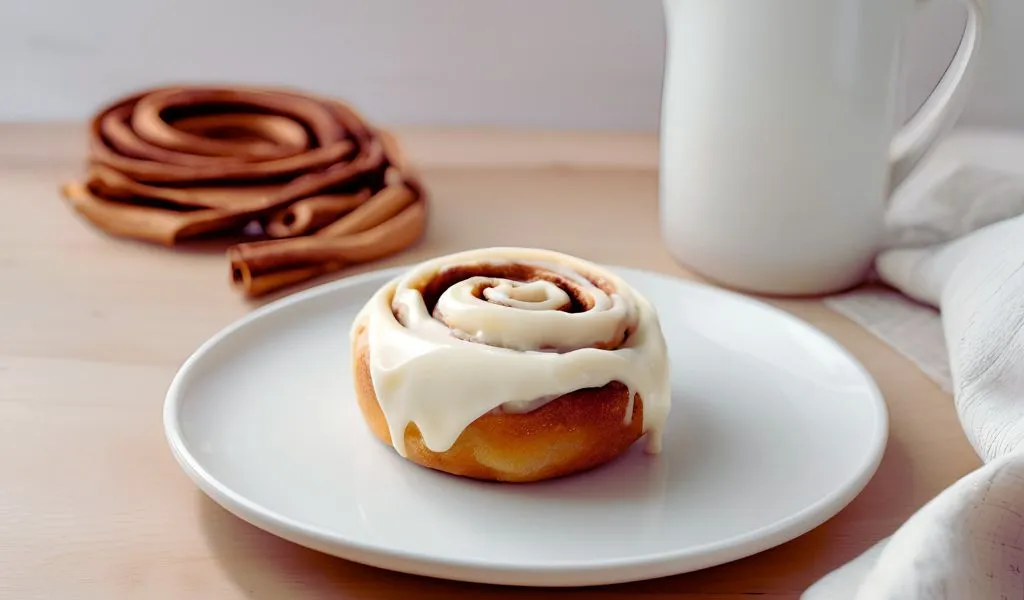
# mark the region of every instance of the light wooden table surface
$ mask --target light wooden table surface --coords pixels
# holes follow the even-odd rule
[[[378,570],[322,555],[285,542],[240,521],[203,496],[178,468],[162,437],[161,409],[166,389],[179,364],[207,337],[254,307],[229,287],[227,262],[221,252],[179,252],[109,238],[80,219],[58,198],[57,183],[80,172],[85,141],[80,125],[0,125],[0,599],[178,600],[188,595],[221,600],[449,598],[466,592],[492,598],[655,598],[723,600],[756,596],[765,600],[796,598],[809,584],[887,535],[928,499],[979,464],[959,428],[950,398],[906,360],[859,327],[815,301],[772,301],[832,335],[866,365],[884,392],[891,415],[891,437],[880,469],[865,491],[834,519],[792,542],[750,558],[700,572],[636,584],[577,590],[495,588],[434,580]],[[429,231],[422,243],[399,257],[348,272],[414,262],[438,254],[485,245],[546,246],[592,259],[692,278],[663,250],[656,227],[656,138],[652,135],[517,133],[476,130],[399,130],[400,138],[423,171],[434,200]]]

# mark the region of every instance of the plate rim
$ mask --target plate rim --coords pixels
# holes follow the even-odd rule
[[[876,474],[889,441],[890,418],[887,404],[872,374],[843,345],[811,323],[759,299],[735,291],[650,270],[598,262],[629,282],[632,274],[722,297],[764,311],[797,327],[804,333],[817,337],[845,360],[867,386],[877,428],[868,443],[868,458],[847,482],[803,509],[763,527],[681,551],[668,551],[621,558],[520,565],[475,559],[452,558],[377,545],[304,524],[257,503],[229,487],[205,470],[186,442],[179,415],[183,391],[204,357],[232,334],[269,315],[316,298],[375,281],[383,283],[406,272],[413,264],[373,270],[326,282],[271,301],[240,316],[204,340],[179,366],[166,392],[162,414],[165,439],[178,465],[199,489],[228,512],[258,528],[300,546],[362,564],[410,574],[479,583],[520,586],[575,587],[624,583],[687,573],[739,560],[778,546],[803,535],[837,515],[859,495]]]

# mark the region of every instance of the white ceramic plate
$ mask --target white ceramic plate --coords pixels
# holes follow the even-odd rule
[[[204,344],[184,365],[169,388],[164,415],[168,443],[187,474],[217,502],[246,521],[293,542],[354,561],[398,571],[468,581],[520,585],[569,586],[607,584],[682,573],[734,560],[778,545],[818,526],[850,502],[864,488],[880,461],[887,438],[887,415],[881,395],[865,370],[839,346],[812,327],[780,311],[732,293],[645,272],[614,269],[657,305],[673,364],[673,407],[661,456],[646,456],[641,442],[617,461],[585,474],[538,484],[513,485],[476,482],[428,470],[403,460],[372,437],[362,421],[351,387],[348,327],[360,307],[396,270],[353,277],[297,294],[254,311]]]

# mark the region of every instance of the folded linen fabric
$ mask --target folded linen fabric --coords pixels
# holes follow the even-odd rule
[[[888,538],[811,586],[803,595],[804,600],[902,600],[1007,599],[1024,597],[1024,308],[1024,175],[974,164],[959,164],[935,182],[891,207],[889,248],[880,254],[875,266],[880,279],[906,296],[885,292],[856,292],[830,300],[832,306],[868,327],[915,361],[954,395],[956,409],[968,440],[985,463],[934,498]],[[916,316],[912,327],[893,317],[894,311]],[[948,370],[935,364],[944,351]]]

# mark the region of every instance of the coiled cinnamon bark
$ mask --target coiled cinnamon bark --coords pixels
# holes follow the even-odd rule
[[[171,246],[200,238],[239,241],[228,249],[233,283],[249,296],[258,296],[357,263],[383,258],[409,247],[420,238],[426,226],[426,194],[415,173],[409,168],[396,141],[389,134],[368,124],[354,109],[343,102],[281,90],[246,88],[173,87],[150,90],[127,97],[100,111],[92,121],[86,178],[63,186],[62,192],[75,209],[92,223],[110,234]]]

